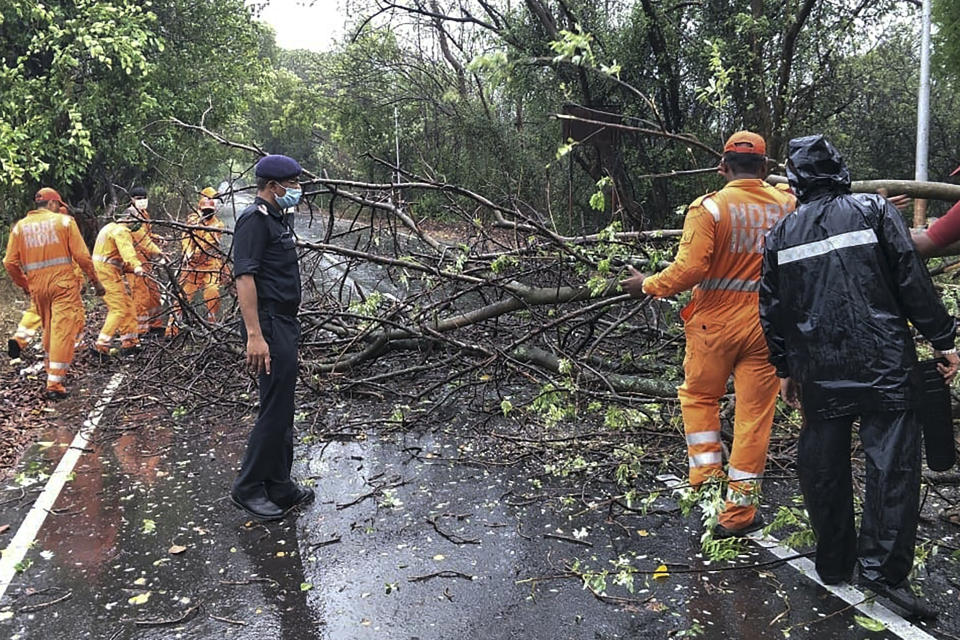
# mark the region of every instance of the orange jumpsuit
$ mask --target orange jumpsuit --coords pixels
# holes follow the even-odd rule
[[[221,232],[224,227],[223,222],[214,215],[205,220],[196,212],[189,215],[186,222],[189,225],[205,225],[209,230],[187,229],[183,234],[181,241],[183,264],[179,283],[186,301],[192,301],[198,291],[202,292],[207,309],[207,320],[214,323],[220,304],[220,286],[223,263],[220,247]],[[173,309],[167,329],[167,336],[177,335],[179,329],[177,323],[183,314],[178,301],[174,300]]]
[[[41,320],[46,357],[47,391],[65,392],[64,381],[74,356],[75,342],[84,322],[83,306],[75,272],[74,261],[94,283],[98,278],[93,263],[75,221],[68,215],[43,209],[29,211],[27,216],[16,223],[10,233],[4,265],[14,282],[29,293]]]
[[[100,230],[95,244],[93,258],[97,274],[106,291],[104,298],[108,308],[108,313],[95,345],[96,349],[102,353],[108,353],[115,334],[119,332],[123,348],[139,345],[139,337],[137,331],[137,323],[133,300],[124,279],[124,272],[143,268],[134,246],[130,230],[123,224],[111,221]]]
[[[159,287],[157,281],[152,277],[150,265],[148,261],[161,253],[151,233],[149,224],[145,223],[139,229],[131,232],[133,243],[144,270],[144,276],[138,276],[132,273],[127,273],[127,279],[133,299],[139,336],[145,334],[152,328],[163,328],[162,307]],[[139,213],[149,220],[148,211],[144,210]]]
[[[686,349],[684,364],[685,380],[678,390],[688,450],[690,482],[695,487],[712,477],[729,480],[725,509],[719,516],[720,524],[732,530],[744,528],[754,520],[760,480],[764,469],[779,385],[773,366],[768,361],[768,350],[759,321],[758,295],[764,233],[785,215],[794,210],[796,198],[757,179],[737,179],[729,182],[722,190],[695,200],[688,210],[676,260],[662,272],[644,280],[643,292],[656,297],[671,296],[695,286],[690,304],[684,310]],[[728,471],[724,474],[720,433],[719,402],[732,372],[736,397],[733,445],[730,452]]]

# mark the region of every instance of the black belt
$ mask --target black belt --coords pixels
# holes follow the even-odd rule
[[[260,311],[269,312],[277,315],[294,316],[298,315],[299,303],[281,302],[270,300],[260,300],[258,306]]]

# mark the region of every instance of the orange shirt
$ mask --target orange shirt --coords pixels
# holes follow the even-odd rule
[[[671,296],[695,286],[690,311],[714,310],[720,313],[726,310],[736,311],[745,305],[752,305],[754,313],[758,313],[757,297],[761,272],[764,234],[783,217],[795,209],[796,201],[794,196],[759,179],[739,179],[731,181],[721,190],[695,200],[689,207],[675,261],[662,272],[646,279],[643,285],[644,293],[658,297]]]
[[[103,227],[98,234],[93,253],[93,259],[98,262],[110,264],[124,271],[132,271],[137,267],[141,267],[142,265],[135,249],[131,232],[125,225],[115,222],[110,222]]]
[[[74,219],[70,216],[45,209],[31,210],[13,226],[9,236],[4,265],[14,282],[23,289],[28,290],[62,278],[67,281],[74,281],[74,261],[93,282],[97,280],[90,255]]]
[[[221,261],[220,252],[220,242],[221,232],[225,224],[215,215],[204,221],[195,211],[188,216],[186,224],[196,226],[207,226],[209,230],[188,229],[184,231],[181,241],[181,245],[184,261],[194,267],[206,266],[218,268]]]
[[[140,228],[135,231],[131,231],[131,238],[139,259],[143,262],[160,254],[161,251],[154,241],[149,231],[149,225],[143,224]]]

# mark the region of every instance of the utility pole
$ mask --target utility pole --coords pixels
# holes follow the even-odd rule
[[[929,129],[930,89],[931,10],[931,0],[923,0],[922,7],[921,65],[920,74],[920,83],[918,101],[918,107],[915,180],[919,182],[924,182],[928,180],[928,151]],[[926,215],[927,203],[926,199],[916,199],[914,206],[914,228],[922,228],[926,223]]]
[[[395,180],[396,184],[400,182],[400,165],[399,142],[399,135],[400,131],[399,126],[398,109],[395,105],[394,109],[395,123]]]

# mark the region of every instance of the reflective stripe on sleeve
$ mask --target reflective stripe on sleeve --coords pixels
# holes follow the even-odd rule
[[[709,198],[704,198],[701,202],[702,206],[709,211],[716,222],[719,222],[720,218],[720,211],[719,207],[716,202],[715,202]]]
[[[848,232],[817,241],[780,250],[777,254],[778,264],[782,265],[826,254],[841,249],[879,243],[876,234],[872,228]]]
[[[705,466],[718,465],[722,465],[722,456],[721,452],[708,452],[689,456],[689,464],[690,468],[695,468]]]
[[[720,431],[705,431],[701,432],[688,433],[686,436],[686,443],[689,445],[695,445],[711,443],[720,443]]]

